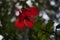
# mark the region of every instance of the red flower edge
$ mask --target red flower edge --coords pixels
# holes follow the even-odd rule
[[[15,26],[19,29],[23,29],[24,27],[25,26],[31,28],[34,26],[34,21],[35,19],[33,17],[38,15],[39,13],[38,9],[34,7],[30,7],[30,8],[22,10],[19,10],[17,7],[17,11],[19,11],[19,13],[20,13],[18,18],[15,22]],[[21,11],[22,11],[22,12],[21,13]]]

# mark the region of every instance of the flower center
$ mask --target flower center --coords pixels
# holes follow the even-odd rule
[[[26,17],[23,19],[30,20],[28,19],[30,18]]]

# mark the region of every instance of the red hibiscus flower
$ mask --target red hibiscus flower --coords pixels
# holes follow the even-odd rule
[[[19,11],[19,13],[20,13],[18,18],[15,22],[15,26],[20,29],[23,29],[24,27],[25,26],[31,28],[33,27],[34,19],[33,17],[38,15],[39,11],[34,7],[32,7],[27,9],[21,10],[20,11],[17,7],[17,11]]]

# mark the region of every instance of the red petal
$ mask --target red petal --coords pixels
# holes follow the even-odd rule
[[[27,10],[31,12],[29,13],[33,16],[37,16],[39,12],[37,8],[33,7],[32,7]]]
[[[29,16],[29,12],[28,14],[26,9],[24,10],[22,10],[22,14],[25,16]]]
[[[22,21],[20,22],[18,18],[15,23],[15,26],[19,29],[23,29],[24,27],[24,21]]]
[[[33,17],[29,17],[29,19],[33,24],[35,20]]]
[[[33,27],[33,23],[27,20],[24,21],[26,22],[24,22],[27,27],[32,28]]]
[[[26,9],[24,10],[22,10],[22,14],[26,16],[32,16],[31,13],[32,12],[30,12]]]
[[[37,16],[39,12],[37,8],[33,7],[29,8],[24,10],[22,10],[22,14],[26,16]]]
[[[24,20],[24,16],[23,15],[19,15],[19,18],[18,16],[19,21],[23,21]]]

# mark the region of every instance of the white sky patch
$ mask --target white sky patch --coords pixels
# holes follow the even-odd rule
[[[18,7],[19,5],[19,3],[15,3],[17,4],[14,6]]]
[[[45,11],[40,11],[39,17],[40,16],[42,16],[43,19],[48,20],[50,19],[46,13]]]
[[[0,34],[0,40],[4,39],[3,38],[2,34],[1,36]]]
[[[16,17],[13,17],[11,20],[11,22],[14,22],[16,19]]]
[[[60,13],[56,14],[56,17],[59,18],[60,17]]]
[[[50,1],[50,5],[55,6],[55,1]]]
[[[9,15],[12,13],[9,11],[8,14]]]
[[[1,0],[0,3],[1,4],[2,4]]]
[[[20,9],[22,9],[22,5],[21,5],[17,7]]]
[[[60,12],[60,8],[59,6],[59,10]]]
[[[19,16],[19,12],[17,10],[15,14],[17,16]]]
[[[50,38],[54,38],[54,35],[50,35]]]
[[[21,6],[18,2],[15,6],[20,9],[22,8],[22,4]]]
[[[59,31],[60,31],[60,28],[56,29]]]
[[[42,18],[46,20],[49,20],[49,18],[45,11],[43,11],[43,15]]]
[[[36,4],[37,7],[38,5],[38,3],[34,3]]]
[[[32,3],[31,0],[29,0],[25,2],[30,6],[31,7],[32,7]]]
[[[46,13],[46,12],[42,10],[42,12],[41,10],[39,16],[42,16],[43,19],[45,19],[45,23],[48,23],[49,18],[50,19]]]
[[[54,26],[54,32],[56,29],[56,27],[59,23],[55,21]]]
[[[58,19],[59,21],[60,23],[60,18]]]

